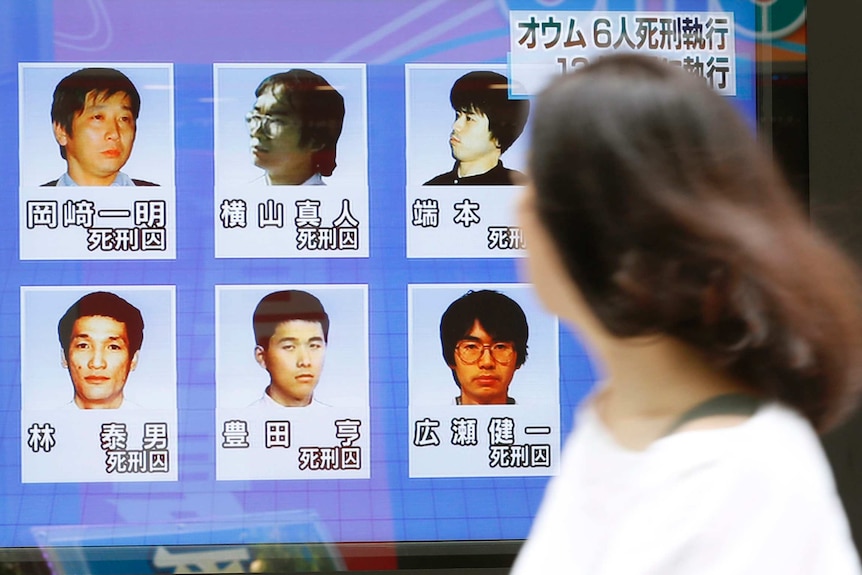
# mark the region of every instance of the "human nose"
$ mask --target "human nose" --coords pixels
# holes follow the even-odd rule
[[[106,360],[104,355],[102,351],[98,349],[94,349],[90,357],[88,362],[88,366],[92,369],[100,369],[106,367]]]
[[[111,140],[115,140],[119,138],[120,130],[119,124],[116,120],[112,122],[108,122],[105,135],[106,139]]]
[[[250,135],[258,139],[262,137],[269,137],[269,117],[265,115],[253,113],[249,113],[246,118]]]
[[[453,132],[460,132],[463,128],[465,124],[464,116],[460,115],[456,117],[452,127]]]
[[[478,361],[479,367],[487,367],[492,368],[496,366],[496,362],[493,357],[491,353],[491,347],[485,344],[482,348]]]
[[[264,127],[265,122],[263,118],[260,118],[250,124],[249,127],[250,134],[253,136],[258,137],[261,135],[266,135],[266,131]]]
[[[308,350],[304,347],[300,347],[298,351],[297,360],[297,366],[310,366],[310,359],[311,355]]]

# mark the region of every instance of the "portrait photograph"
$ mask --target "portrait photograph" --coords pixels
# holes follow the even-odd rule
[[[174,187],[174,85],[172,64],[150,63],[19,63],[19,150],[20,184],[22,188],[68,186]]]
[[[405,66],[407,187],[425,186],[425,191],[439,185],[520,185],[526,165],[527,136],[529,117],[529,100],[509,97],[506,65],[486,64],[453,64],[449,65],[409,64]],[[458,169],[472,175],[459,181]]]
[[[217,408],[337,407],[351,406],[367,408],[369,395],[367,285],[216,285],[216,372]]]
[[[240,189],[273,186],[286,192],[293,186],[329,186],[364,191],[367,187],[367,130],[366,77],[364,64],[218,64],[214,65],[215,187]]]
[[[544,311],[527,284],[415,284],[408,286],[409,342],[409,401],[411,406],[446,406],[468,404],[558,405],[559,391],[558,320]],[[502,400],[496,400],[502,391]]]
[[[21,388],[22,410],[61,409],[79,410],[116,409],[127,411],[142,409],[176,409],[176,363],[175,290],[173,286],[65,286],[59,287],[21,286]]]

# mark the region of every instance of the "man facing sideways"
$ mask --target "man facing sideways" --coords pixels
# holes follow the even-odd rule
[[[515,372],[526,361],[529,330],[525,314],[519,304],[504,294],[490,290],[470,291],[452,303],[443,314],[440,324],[440,335],[443,358],[452,371],[455,382],[460,389],[460,393],[455,399],[456,405],[475,405],[514,404],[515,400],[508,393]]]
[[[331,176],[336,166],[336,146],[342,130],[345,111],[344,100],[340,93],[321,76],[305,69],[293,69],[266,77],[255,90],[256,101],[253,108],[245,117],[251,138],[250,144],[254,165],[266,171],[262,180],[268,185],[324,185],[323,176]]]
[[[251,406],[272,407],[303,407],[311,405],[326,405],[313,398],[324,363],[329,327],[329,318],[320,301],[310,293],[298,290],[284,290],[268,294],[257,305],[253,314],[253,329],[256,343],[255,357],[259,365],[268,372],[270,379],[263,396]]]
[[[124,389],[130,372],[136,368],[140,349],[143,341],[144,322],[140,310],[121,297],[109,292],[92,292],[82,297],[69,307],[58,323],[58,335],[63,354],[62,364],[69,372],[74,387],[74,398],[68,405],[83,409],[113,409],[138,407],[124,399]]]
[[[449,143],[455,163],[452,171],[436,176],[423,185],[511,185],[524,183],[524,176],[521,172],[505,168],[500,158],[521,134],[526,123],[530,105],[527,99],[509,99],[509,82],[505,76],[491,71],[473,71],[459,78],[452,87],[450,93],[450,102],[456,116],[450,135]]]
[[[141,104],[138,92],[133,83],[120,71],[109,68],[84,68],[64,77],[55,88],[51,110],[54,136],[59,146],[61,157],[67,162],[67,171],[60,178],[47,182],[42,186],[153,186],[158,185],[143,180],[133,179],[121,171],[131,155],[136,135],[136,124]]]

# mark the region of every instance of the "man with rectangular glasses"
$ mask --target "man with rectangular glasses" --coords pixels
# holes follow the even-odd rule
[[[264,79],[255,91],[256,100],[253,108],[245,117],[251,140],[250,147],[254,165],[265,171],[264,178],[267,185],[324,185],[323,177],[331,176],[336,166],[336,146],[342,130],[345,111],[344,100],[340,93],[321,76],[305,69],[291,69],[286,72],[274,74]]]

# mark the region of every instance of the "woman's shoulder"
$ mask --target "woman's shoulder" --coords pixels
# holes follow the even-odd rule
[[[736,437],[731,432],[727,447],[730,455],[734,452],[739,452],[738,463],[743,469],[752,469],[761,472],[775,473],[780,470],[793,470],[800,479],[805,476],[818,476],[820,480],[828,478],[831,483],[831,475],[825,455],[816,433],[809,421],[792,408],[774,402],[765,404],[750,419],[738,427]]]
[[[775,403],[764,404],[749,420],[738,425],[720,429],[689,431],[669,438],[657,458],[661,484],[672,490],[690,488],[690,493],[702,493],[717,509],[730,507],[743,516],[755,517],[761,514],[770,514],[785,507],[796,511],[786,516],[788,522],[794,517],[804,522],[816,517],[829,521],[834,519],[843,520],[843,514],[829,463],[817,435],[809,422],[794,409]]]
[[[657,443],[659,452],[666,450],[670,456],[685,456],[697,453],[719,465],[728,466],[741,473],[765,473],[772,475],[792,469],[808,476],[811,470],[828,469],[826,458],[815,431],[809,422],[794,409],[775,402],[769,402],[764,404],[750,417],[735,425],[717,428],[685,430],[662,439]]]

